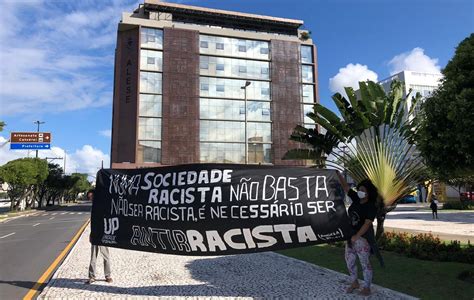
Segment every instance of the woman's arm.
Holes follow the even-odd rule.
[[[336,171],[337,174],[339,178],[339,180],[342,186],[345,193],[347,194],[349,190],[349,186],[344,178],[339,171]]]
[[[373,226],[373,221],[369,219],[366,219],[364,224],[363,225],[359,230],[351,239],[354,242],[363,235],[365,234],[370,227],[371,226]]]

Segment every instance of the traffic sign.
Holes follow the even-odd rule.
[[[50,149],[50,144],[48,143],[11,143],[10,145],[10,149],[15,150],[33,150]]]
[[[11,133],[11,137],[10,139],[11,143],[50,143],[51,141],[51,133],[47,132],[13,132]]]

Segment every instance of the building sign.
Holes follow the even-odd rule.
[[[168,167],[124,170],[102,169],[97,174],[96,192],[93,203],[91,222],[91,244],[143,251],[185,255],[218,255],[262,252],[345,240],[353,236],[344,204],[344,194],[334,171],[292,167],[256,166],[216,164],[193,164]]]
[[[10,143],[11,141],[10,149],[15,150],[33,150],[50,149],[51,137],[51,133],[47,132],[11,132]]]

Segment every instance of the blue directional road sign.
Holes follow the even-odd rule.
[[[33,150],[46,149],[50,149],[50,143],[41,143],[43,144],[35,143],[11,143],[10,149],[15,150]]]

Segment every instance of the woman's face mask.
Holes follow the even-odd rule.
[[[357,191],[357,194],[360,199],[362,199],[366,197],[366,193],[362,191]]]

